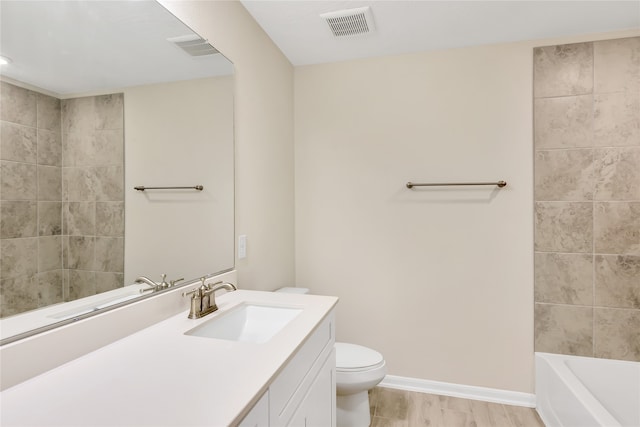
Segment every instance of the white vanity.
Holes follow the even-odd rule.
[[[1,397],[0,425],[77,426],[103,425],[240,426],[335,426],[335,394],[334,307],[338,299],[332,297],[237,290],[217,297],[219,311],[197,320],[188,319],[186,311],[3,391]],[[218,335],[222,329],[229,335],[223,339]],[[277,313],[271,320],[269,313]]]

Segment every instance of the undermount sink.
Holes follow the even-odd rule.
[[[261,343],[268,341],[300,313],[303,309],[296,307],[274,306],[246,303],[230,309],[229,313],[224,313],[186,332],[185,335],[211,338],[234,341]]]

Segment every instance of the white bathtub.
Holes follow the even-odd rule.
[[[536,387],[537,411],[547,427],[588,427],[613,426],[640,427],[640,362],[631,362],[541,353],[536,353]]]

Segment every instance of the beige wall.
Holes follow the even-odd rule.
[[[640,37],[629,38],[537,48],[534,53],[535,193],[536,230],[535,236],[535,347],[537,351],[640,361]]]
[[[532,99],[533,46],[552,44],[548,40],[432,52],[296,68],[295,78],[296,204],[296,285],[312,288],[312,292],[339,296],[337,339],[370,346],[384,353],[390,374],[425,379],[527,392],[533,392],[533,190]],[[509,185],[501,191],[491,187],[466,188],[406,189],[405,182],[488,181],[504,179]]]
[[[132,284],[137,276],[145,275],[156,281],[160,281],[160,274],[167,273],[167,281],[182,278],[187,280],[233,268],[234,261],[233,108],[233,76],[226,76],[128,88],[124,90],[126,172],[125,177],[126,226],[124,284]],[[185,186],[204,185],[204,191],[134,191],[132,187],[139,186]]]
[[[179,1],[161,0],[162,4],[189,26],[208,40],[235,64],[235,106],[236,202],[235,235],[246,234],[248,241],[248,257],[236,262],[239,285],[248,289],[269,290],[294,283],[294,227],[293,116],[293,67],[238,1]]]

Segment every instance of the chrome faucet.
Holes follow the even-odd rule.
[[[201,277],[201,286],[192,290],[181,294],[184,296],[191,295],[191,303],[188,318],[197,319],[205,316],[217,310],[218,308],[215,299],[215,292],[222,289],[229,291],[233,291],[238,290],[236,286],[228,282],[222,282],[222,281],[207,285],[205,283],[207,277]]]

